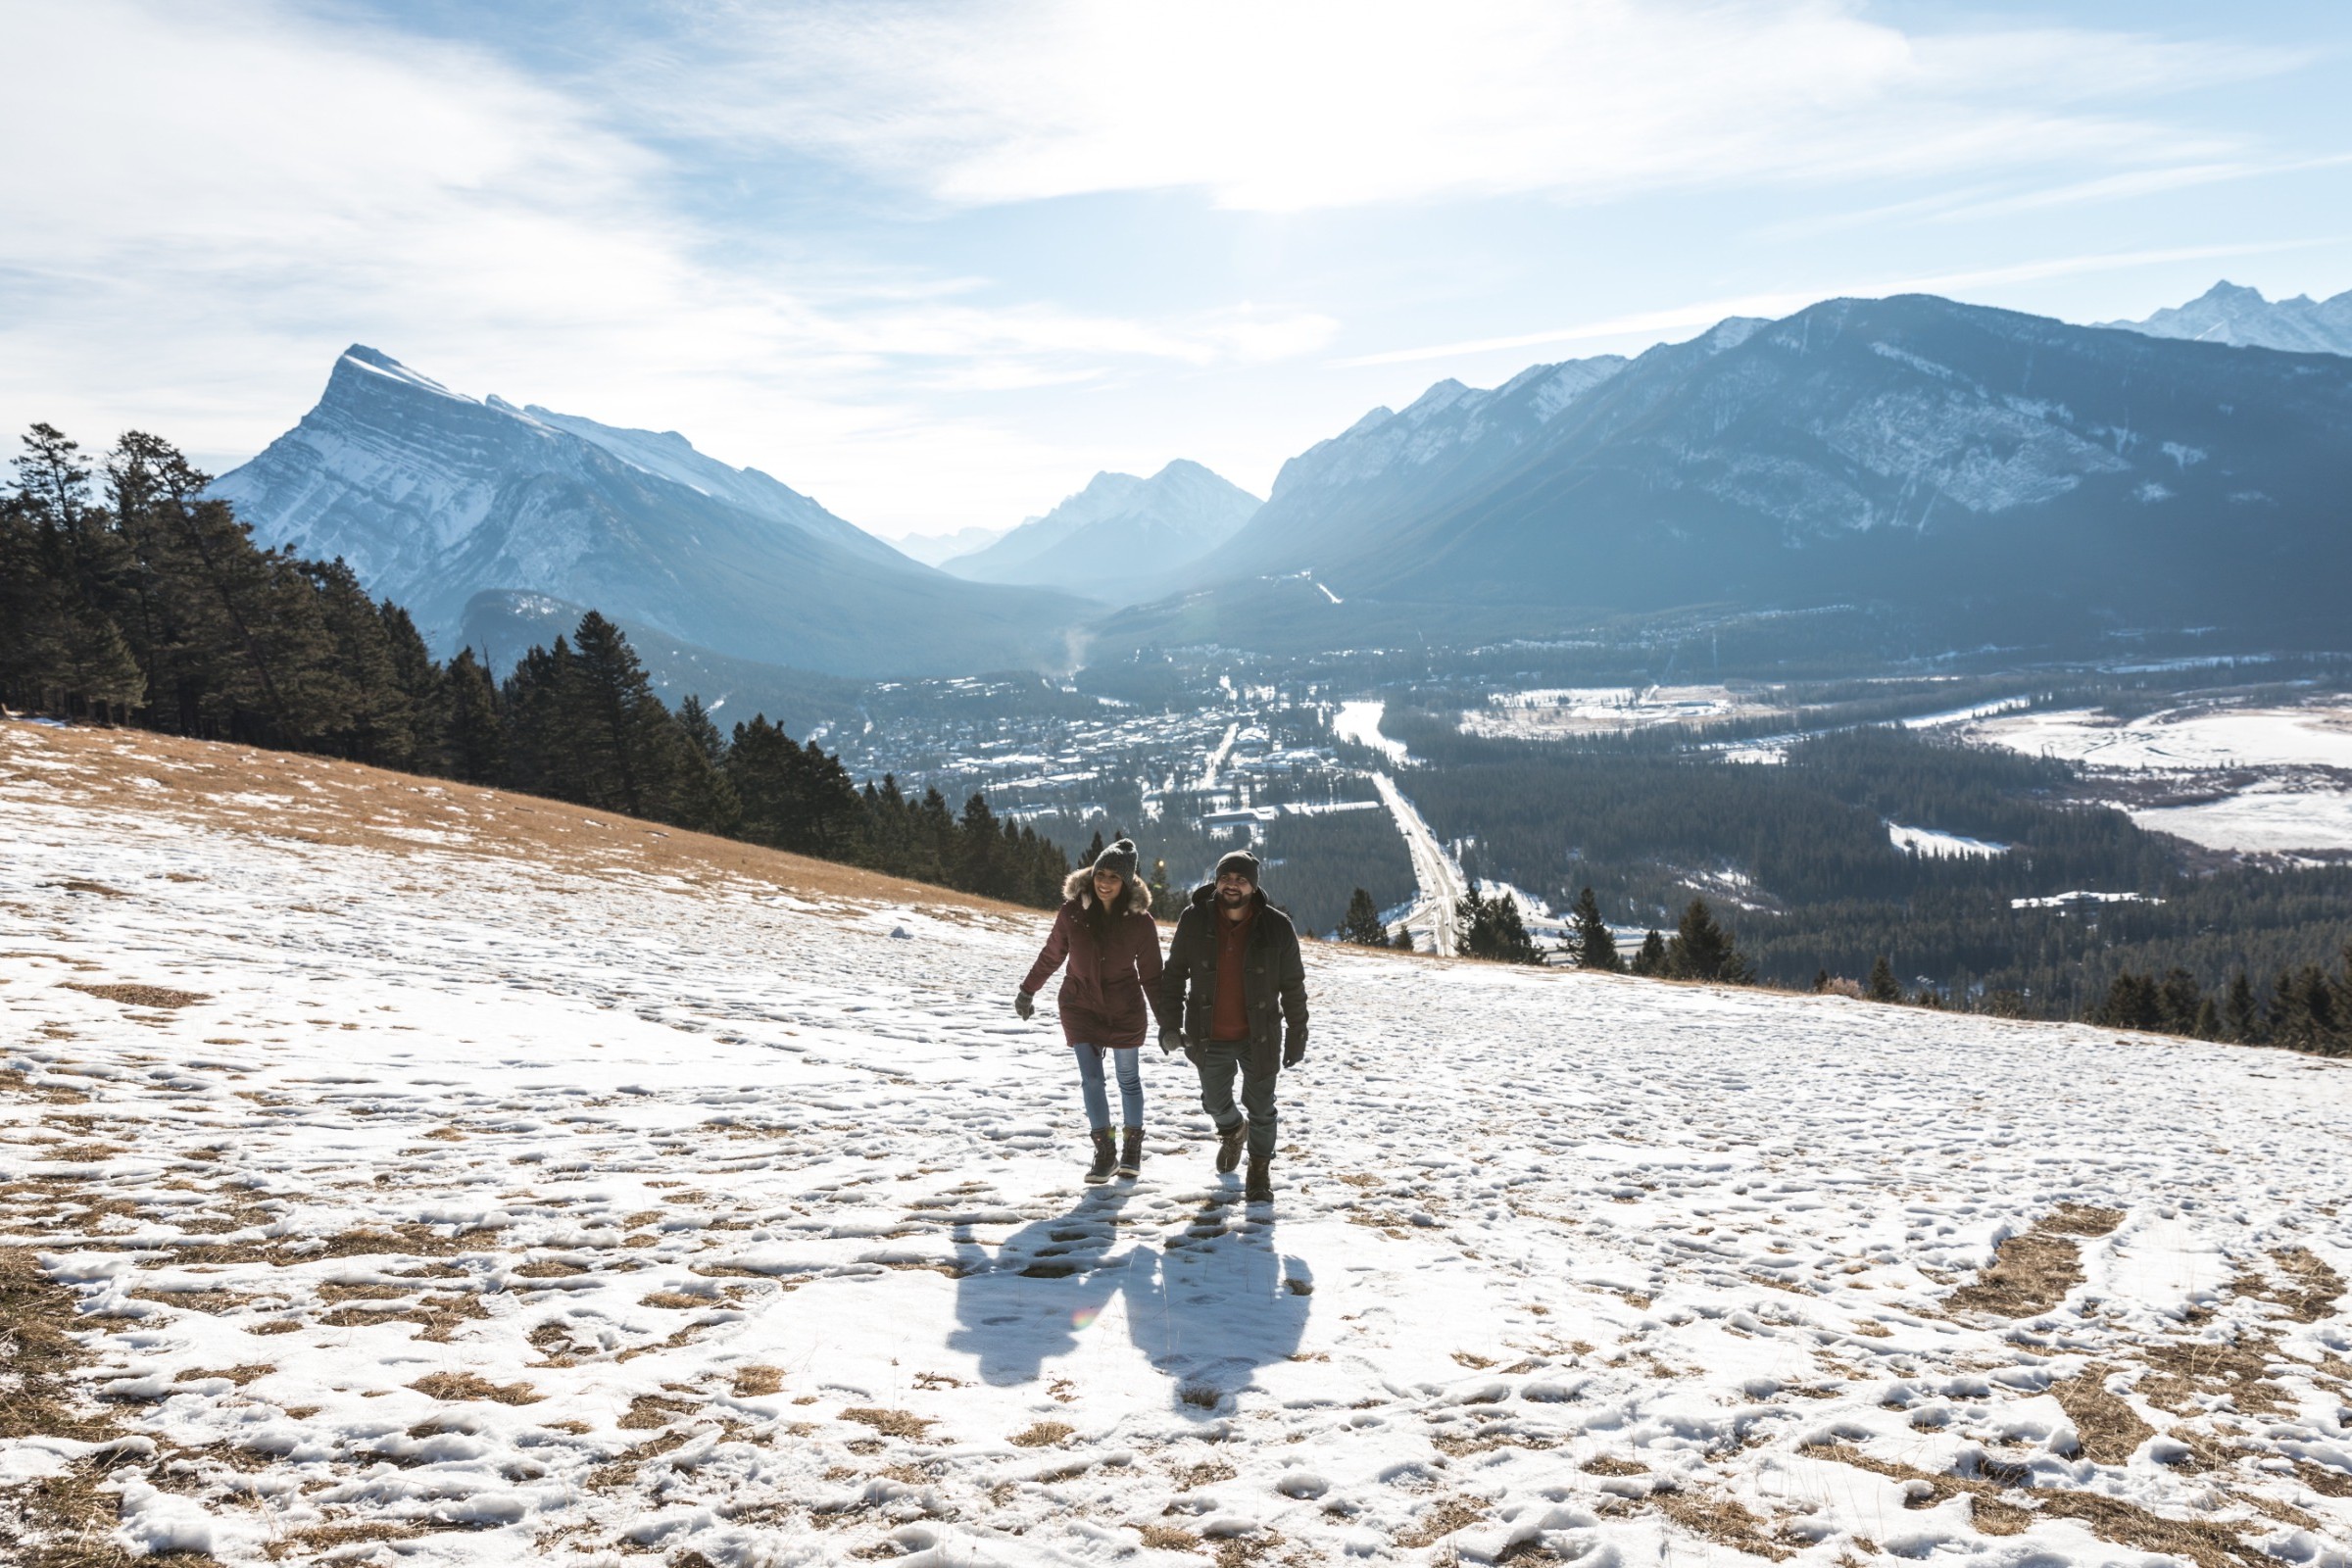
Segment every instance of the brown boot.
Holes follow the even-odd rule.
[[[1116,1167],[1116,1175],[1122,1178],[1133,1178],[1139,1176],[1143,1152],[1144,1128],[1129,1125],[1125,1130]]]
[[[1094,1154],[1093,1162],[1083,1178],[1088,1184],[1102,1184],[1109,1180],[1116,1166],[1115,1137],[1107,1128],[1092,1132]]]
[[[1231,1173],[1239,1167],[1248,1132],[1248,1121],[1238,1119],[1231,1127],[1219,1129],[1219,1144],[1215,1164],[1216,1171],[1221,1174]]]
[[[1272,1203],[1273,1190],[1270,1177],[1270,1159],[1254,1157],[1250,1161],[1246,1184],[1245,1198],[1248,1203]]]

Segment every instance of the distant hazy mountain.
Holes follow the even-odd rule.
[[[1259,508],[1260,500],[1198,464],[1178,459],[1148,479],[1104,471],[1043,516],[1030,518],[986,548],[943,563],[946,570],[975,582],[1045,584],[1121,605],[1167,592],[1177,574],[1233,535]]]
[[[981,550],[1004,536],[1009,528],[972,525],[945,534],[905,536],[894,541],[894,547],[903,554],[925,564],[937,567],[950,560]]]
[[[2099,324],[2156,336],[2291,351],[2352,355],[2352,289],[2317,303],[2305,295],[2271,303],[2258,290],[2220,281],[2203,295],[2179,308],[2161,309],[2142,321],[2112,321]]]
[[[1757,613],[1856,606],[1906,644],[2040,643],[2128,628],[2226,627],[2260,636],[2343,639],[2343,584],[2352,573],[2352,360],[2166,340],[1914,296],[1825,302],[1778,322],[1733,321],[1622,366],[1544,367],[1490,394],[1443,383],[1401,415],[1377,414],[1288,465],[1267,507],[1200,567],[1223,576],[1206,591],[1119,614],[1099,629],[1109,645],[1169,640],[1302,648],[1461,635],[1549,636],[1662,612]]]
[[[581,417],[459,395],[374,350],[354,345],[337,361],[320,403],[253,461],[215,481],[263,542],[348,561],[369,590],[407,605],[437,650],[454,649],[468,600],[491,588],[546,595],[736,658],[849,675],[955,673],[1066,662],[1065,632],[1082,607],[1074,600],[1031,589],[975,587],[915,563],[758,470],[737,470],[698,453],[681,435],[612,428]]]
[[[1450,379],[1438,382],[1400,413],[1377,407],[1337,437],[1326,440],[1283,465],[1268,501],[1245,528],[1199,564],[1194,576],[1204,581],[1240,573],[1313,569],[1319,562],[1336,562],[1359,548],[1368,530],[1436,505],[1512,465],[1560,413],[1622,370],[1628,361],[1614,355],[1531,368],[1497,389],[1476,390]],[[1728,321],[1716,333],[1728,337],[1741,328]]]

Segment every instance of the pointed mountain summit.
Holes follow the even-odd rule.
[[[1159,596],[1185,568],[1233,535],[1260,507],[1259,499],[1196,463],[1177,459],[1149,479],[1105,470],[1044,515],[1031,518],[985,548],[944,563],[945,569],[974,582],[1043,584],[1120,605]]]
[[[1099,647],[1205,642],[1297,652],[1457,636],[1553,638],[1666,616],[1683,625],[1772,616],[1786,645],[1842,635],[1881,648],[2040,647],[2189,626],[2309,647],[2339,643],[2352,548],[2342,498],[2352,491],[2352,359],[2162,339],[1916,295],[1825,301],[1779,321],[1729,320],[1690,342],[1655,347],[1632,362],[1540,367],[1490,392],[1442,381],[1402,413],[1375,412],[1286,466],[1267,504],[1232,540],[1199,564],[1187,593],[1125,611],[1099,627]]]
[[[2305,295],[2271,303],[2258,290],[2222,280],[2201,296],[2180,307],[2160,309],[2142,321],[2109,321],[2099,325],[2156,336],[2300,352],[2317,352],[2352,356],[2352,289],[2317,303]]]
[[[1079,602],[1036,589],[972,586],[913,562],[758,469],[737,469],[698,452],[682,435],[616,428],[587,418],[459,394],[378,351],[355,344],[337,360],[319,403],[259,456],[214,482],[262,543],[347,561],[370,592],[403,603],[438,651],[455,649],[468,600],[489,589],[550,595],[735,658],[849,676],[947,674],[1060,663]]]

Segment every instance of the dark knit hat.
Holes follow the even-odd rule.
[[[1259,886],[1260,862],[1254,855],[1246,849],[1236,849],[1223,856],[1217,863],[1215,875],[1220,878],[1231,872],[1238,872],[1246,877],[1253,887]]]
[[[1138,865],[1139,854],[1135,845],[1129,840],[1122,838],[1103,848],[1093,864],[1093,870],[1098,873],[1107,870],[1116,874],[1124,881],[1133,880]]]

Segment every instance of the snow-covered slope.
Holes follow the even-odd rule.
[[[1081,608],[1068,598],[1033,590],[969,586],[911,561],[757,469],[735,469],[698,453],[681,435],[612,428],[582,417],[460,395],[377,351],[356,344],[337,361],[319,404],[254,460],[214,482],[264,544],[348,561],[370,591],[407,605],[438,651],[453,651],[466,601],[487,589],[548,594],[735,657],[842,674],[952,673],[1064,662],[1064,631]]]
[[[1006,1004],[1045,918],[552,804],[281,754],[0,723],[0,900],[13,915],[0,991],[0,1244],[69,1289],[82,1433],[0,1440],[0,1487],[78,1475],[119,1495],[125,1543],[282,1561],[821,1563],[906,1554],[914,1563],[2346,1563],[2352,1505],[2344,1270],[2352,1270],[2352,1066],[2278,1054],[1808,998],[1311,949],[1312,1054],[1284,1081],[1278,1203],[1251,1213],[1216,1175],[1182,1059],[1146,1061],[1151,1140],[1141,1182],[1085,1189],[1075,1077],[1056,1032]]]
[[[1031,518],[983,549],[946,561],[943,568],[973,581],[1050,585],[1117,604],[1157,597],[1169,587],[1169,578],[1232,536],[1259,509],[1260,500],[1199,464],[1177,459],[1149,479],[1105,470],[1044,515]]]
[[[2256,289],[2220,281],[2201,296],[2180,307],[2160,309],[2141,321],[2109,321],[2100,325],[2156,336],[2293,351],[2352,355],[2352,289],[2320,302],[2303,295],[2272,303]]]

